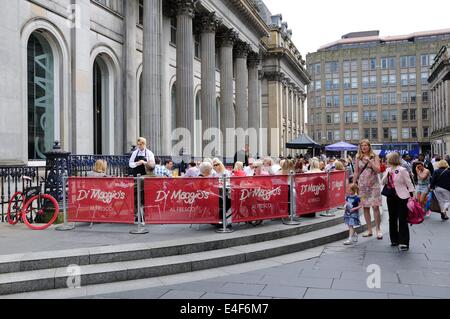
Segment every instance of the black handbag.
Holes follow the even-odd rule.
[[[397,195],[396,192],[393,181],[393,177],[392,177],[391,173],[388,173],[388,183],[384,186],[381,194],[384,196],[389,198]]]

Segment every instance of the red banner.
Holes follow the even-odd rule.
[[[287,218],[289,215],[289,193],[288,176],[264,176],[260,177],[254,177],[232,178],[231,181],[232,192],[231,190],[232,208],[232,222],[236,223],[261,220],[268,220],[276,218]]]
[[[341,206],[345,204],[346,190],[346,179],[347,175],[345,171],[336,171],[334,172],[330,172],[329,177],[329,196],[328,207],[329,209],[334,208]]]
[[[221,190],[218,179],[200,178],[183,178],[175,179],[153,178],[147,178],[144,183],[145,199],[144,204],[145,218],[145,222],[149,224],[217,224],[219,221],[219,209],[220,199],[219,194]]]
[[[121,223],[128,224],[133,224],[135,220],[134,215],[134,178],[69,178],[68,219],[69,222]]]
[[[298,216],[301,216],[307,214],[319,212],[328,210],[329,206],[328,205],[328,177],[327,173],[314,173],[310,174],[295,175],[296,204],[296,212]]]

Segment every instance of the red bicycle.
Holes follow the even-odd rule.
[[[7,214],[7,220],[10,225],[15,225],[20,222],[24,223],[33,230],[44,230],[51,226],[56,220],[59,214],[59,204],[53,196],[42,193],[42,183],[41,186],[24,188],[24,192],[16,192],[11,198],[9,202]],[[22,177],[26,181],[31,182],[32,179],[28,177]]]

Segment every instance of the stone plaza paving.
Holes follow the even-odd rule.
[[[399,252],[397,248],[390,247],[389,234],[385,233],[384,239],[380,241],[373,237],[368,239],[360,238],[359,243],[346,248],[341,241],[297,253],[259,261],[184,274],[173,275],[129,282],[123,282],[99,285],[77,289],[68,289],[6,296],[3,298],[48,298],[131,299],[266,299],[278,298],[299,299],[377,299],[450,298],[450,223],[441,221],[439,214],[433,214],[425,223],[411,228],[411,244],[409,252]],[[368,265],[379,265],[381,272],[381,284],[379,288],[370,289],[367,284],[367,278],[371,275],[368,271]],[[388,230],[388,217],[385,211],[383,219],[383,230]]]
[[[262,299],[278,298],[301,299],[375,299],[450,298],[450,223],[441,221],[439,214],[434,214],[422,225],[411,227],[411,244],[409,252],[399,252],[397,248],[390,247],[389,235],[386,233],[383,240],[361,238],[359,243],[350,247],[344,247],[341,242],[314,249],[318,257],[274,267],[200,281],[93,296],[86,298],[130,298],[193,299]],[[381,269],[381,288],[368,289],[367,280],[370,274],[366,268],[373,264],[379,265]],[[384,215],[383,229],[388,229],[388,217]]]

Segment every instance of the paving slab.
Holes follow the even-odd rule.
[[[277,285],[267,285],[264,289],[260,294],[259,296],[264,297],[280,298],[297,299],[302,299],[307,289],[307,288],[292,287]]]

